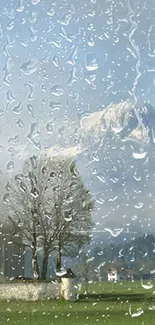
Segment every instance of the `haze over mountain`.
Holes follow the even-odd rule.
[[[126,102],[112,103],[106,108],[88,115],[81,116],[80,120],[61,119],[52,126],[52,130],[47,130],[47,121],[32,125],[28,137],[25,133],[24,145],[14,146],[14,157],[20,157],[20,168],[26,159],[31,155],[46,150],[49,156],[62,154],[69,155],[77,160],[80,171],[85,183],[90,189],[96,201],[96,208],[94,213],[96,222],[96,226],[93,231],[98,236],[105,239],[109,235],[116,237],[124,238],[137,233],[154,231],[155,227],[154,214],[155,205],[154,196],[154,185],[155,179],[154,158],[155,109],[148,103],[135,107],[127,100]],[[18,162],[14,162],[16,167],[14,172],[18,170],[19,166]]]

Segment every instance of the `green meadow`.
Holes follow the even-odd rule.
[[[74,325],[117,324],[148,324],[150,325],[155,324],[155,281],[150,284],[146,282],[142,283],[147,286],[143,289],[141,282],[135,281],[136,282],[110,283],[93,283],[88,286],[89,293],[86,295],[84,286],[79,295],[79,299],[75,302],[67,302],[59,300],[41,301],[38,302],[0,301],[0,325],[8,324],[33,325],[61,325]]]

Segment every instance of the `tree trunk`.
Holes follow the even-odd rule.
[[[47,275],[48,263],[48,252],[47,247],[45,250],[44,248],[43,256],[42,267],[41,278],[42,280],[46,280]]]
[[[40,278],[39,277],[39,268],[38,264],[37,257],[36,249],[32,249],[32,263],[33,277],[36,279]]]
[[[59,272],[61,271],[61,260],[62,256],[61,251],[61,245],[59,240],[57,251],[56,260],[56,271]]]

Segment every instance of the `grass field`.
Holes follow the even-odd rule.
[[[89,284],[89,294],[87,298],[82,291],[78,301],[70,303],[70,302],[57,301],[31,302],[5,302],[7,301],[0,302],[0,325],[8,324],[31,325],[75,325],[81,325],[114,324],[144,324],[151,325],[155,324],[155,282],[153,283],[153,288],[147,290],[142,287],[141,283],[137,281],[133,283],[127,282],[114,284],[106,283]]]

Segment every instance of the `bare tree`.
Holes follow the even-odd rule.
[[[54,157],[50,157],[46,154],[37,157],[33,156],[24,164],[23,173],[16,175],[14,181],[10,187],[8,192],[4,194],[3,201],[9,205],[9,218],[12,223],[15,237],[22,237],[22,243],[30,247],[32,252],[32,262],[34,275],[39,275],[39,270],[37,258],[37,252],[39,241],[43,252],[41,279],[45,279],[47,274],[49,253],[54,249],[57,253],[57,264],[56,269],[60,271],[61,265],[61,259],[62,249],[66,250],[70,247],[77,247],[81,245],[89,239],[89,235],[92,227],[92,214],[93,202],[90,193],[84,186],[75,163],[69,158],[60,156]]]

